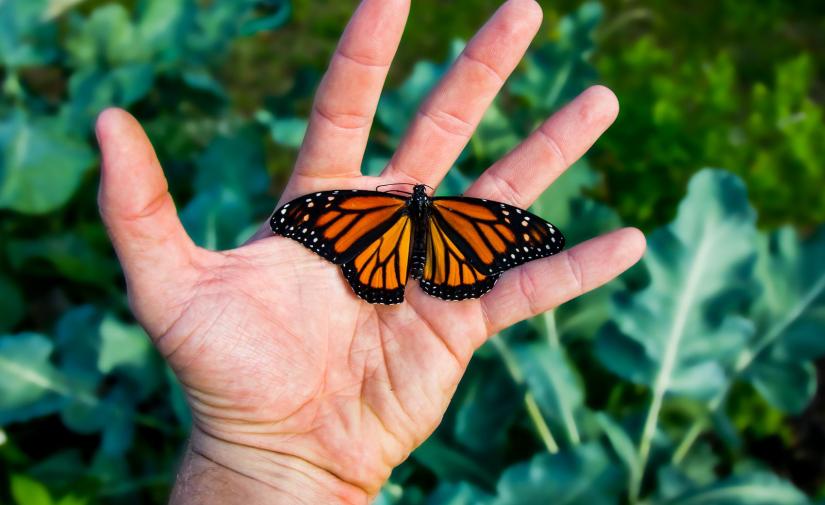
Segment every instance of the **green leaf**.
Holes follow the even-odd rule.
[[[89,499],[87,498],[77,496],[70,494],[63,497],[55,503],[58,505],[85,505],[89,503]]]
[[[687,198],[680,204],[678,218],[666,228],[651,235],[647,253],[643,261],[650,274],[650,284],[639,292],[619,294],[613,306],[613,318],[619,331],[608,331],[602,334],[597,343],[596,353],[600,361],[613,372],[627,379],[653,388],[655,402],[659,402],[667,394],[679,394],[701,398],[708,398],[723,389],[726,383],[723,365],[730,362],[753,331],[748,321],[728,313],[716,314],[720,307],[737,306],[736,300],[746,299],[750,278],[750,266],[755,255],[754,213],[748,204],[744,188],[740,180],[724,172],[704,170],[692,178]]]
[[[134,406],[137,402],[136,393],[125,386],[114,390],[105,400],[101,407],[107,421],[103,428],[103,436],[100,449],[103,454],[118,456],[124,453],[131,447],[133,439],[135,426],[134,417]],[[151,380],[149,373],[144,375]]]
[[[91,242],[76,232],[51,235],[45,234],[39,238],[31,240],[12,240],[8,242],[7,251],[11,264],[18,269],[25,268],[30,263],[40,260],[50,263],[62,277],[75,281],[109,287],[120,273],[118,267],[109,254],[104,256]]]
[[[146,0],[140,2],[137,26],[137,31],[139,38],[145,46],[151,47],[155,53],[165,53],[161,59],[168,61],[177,59],[184,46],[186,29],[191,28],[190,21],[194,15],[194,11],[197,7],[193,0]]]
[[[91,128],[94,118],[105,108],[115,106],[127,108],[145,97],[150,91],[154,83],[154,72],[151,64],[140,62],[121,64],[113,69],[100,69],[93,67],[86,67],[74,73],[69,80],[69,89],[70,99],[61,109],[61,117],[63,122],[74,127]]]
[[[259,6],[266,9],[267,14],[256,16],[253,10],[239,27],[239,35],[244,36],[248,36],[262,31],[273,30],[285,24],[288,20],[291,13],[291,4],[289,0],[267,0],[255,2]]]
[[[181,220],[188,234],[199,246],[214,250],[222,250],[236,247],[240,245],[239,232],[254,224],[252,213],[248,199],[234,190],[227,188],[217,188],[197,195],[193,200],[189,202],[180,214]]]
[[[72,31],[66,41],[66,48],[73,64],[79,68],[94,68],[98,65],[112,67],[125,63],[144,62],[149,58],[150,48],[143,44],[138,32],[131,19],[130,13],[120,4],[107,4],[95,9],[87,19],[75,17]]]
[[[276,144],[295,149],[299,148],[303,141],[306,131],[308,123],[306,119],[294,117],[277,117],[266,110],[259,110],[256,114],[256,120],[268,128],[270,132],[271,137]]]
[[[98,361],[98,369],[105,374],[110,373],[116,369],[122,369],[131,372],[137,380],[143,380],[153,354],[152,346],[148,337],[140,326],[133,324],[125,324],[110,315],[106,315],[100,326],[101,346]]]
[[[24,315],[24,308],[23,295],[10,278],[0,272],[0,298],[3,302],[0,305],[0,332],[7,331],[16,325]]]
[[[100,351],[100,326],[102,315],[96,307],[89,305],[83,305],[65,311],[56,324],[54,340],[58,351],[58,363],[61,370],[73,379],[85,380],[92,384],[96,384],[101,375],[97,365]]]
[[[698,488],[707,486],[719,481],[717,470],[720,460],[708,443],[699,443],[678,466],[671,464],[660,467],[656,473],[658,486],[657,493],[657,502],[662,502]]]
[[[507,372],[497,361],[485,360],[476,357],[470,364],[461,384],[463,393],[460,398],[455,398],[452,408],[456,409],[454,427],[454,435],[457,440],[467,447],[480,452],[487,451],[506,444],[507,431],[512,423],[516,410],[521,403],[521,395]]]
[[[557,427],[561,427],[567,435],[568,441],[573,444],[579,443],[580,437],[577,425],[577,417],[584,404],[584,396],[580,378],[570,362],[562,346],[549,344],[545,341],[516,345],[513,350],[522,371],[526,385],[535,398],[544,418],[551,422]],[[550,312],[546,317],[553,317]]]
[[[806,361],[789,360],[785,361],[774,358],[772,359],[761,359],[752,365],[745,376],[768,403],[784,412],[796,414],[803,412],[814,397],[817,386],[817,377],[816,370],[812,362]]]
[[[427,505],[481,505],[491,503],[493,497],[474,486],[465,482],[451,483],[453,482],[441,482],[432,494],[428,498]]]
[[[412,453],[411,457],[416,461],[434,473],[439,479],[448,480],[469,480],[484,485],[491,485],[495,480],[488,470],[481,466],[479,462],[442,442],[437,436],[431,436]]]
[[[687,492],[665,503],[669,505],[768,505],[804,505],[809,503],[807,497],[789,483],[770,473],[754,473],[746,475],[731,477],[699,489]]]
[[[39,459],[31,466],[27,468],[27,475],[47,485],[52,489],[67,489],[77,485],[80,480],[87,476],[86,465],[81,450],[77,448],[65,449],[56,448],[55,451],[44,457]]]
[[[18,505],[51,505],[53,502],[48,489],[41,483],[27,476],[19,474],[12,474],[10,478],[11,495]]]
[[[512,122],[514,120],[495,101],[485,112],[472,137],[470,143],[473,155],[476,159],[492,163],[503,156],[519,143],[522,139]]]
[[[612,311],[614,324],[600,334],[594,353],[605,367],[623,378],[652,388],[652,400],[647,412],[638,448],[641,472],[635,474],[630,486],[630,501],[638,500],[644,469],[647,464],[663,403],[667,394],[709,400],[725,391],[728,381],[725,371],[753,332],[753,324],[735,313],[752,295],[752,266],[756,251],[755,215],[748,203],[744,186],[738,178],[721,171],[705,170],[692,177],[686,198],[680,204],[677,219],[664,229],[655,231],[648,240],[648,251],[643,260],[650,277],[649,285],[640,291],[619,293],[615,298]]]
[[[620,490],[619,474],[601,446],[593,444],[584,444],[553,455],[547,454],[539,454],[530,461],[512,466],[503,473],[497,487],[497,497],[492,503],[499,505],[528,505],[542,503],[551,503],[559,505],[585,503],[592,505],[611,504],[615,503],[615,496]]]
[[[258,196],[265,193],[270,182],[265,167],[263,144],[258,130],[251,127],[240,128],[228,135],[223,135],[213,140],[196,162],[198,170],[194,185],[195,190],[200,193],[227,189],[247,197]]]
[[[756,276],[762,287],[762,292],[753,305],[752,317],[756,324],[756,332],[748,347],[741,352],[734,371],[742,374],[774,406],[788,413],[800,413],[812,400],[816,387],[816,375],[811,361],[825,354],[825,265],[822,260],[825,255],[825,228],[821,229],[806,241],[802,241],[792,229],[784,228],[760,240],[759,255],[756,267]]]
[[[5,0],[0,3],[0,65],[12,69],[29,66],[43,65],[52,61],[57,54],[56,47],[57,27],[52,23],[47,22],[42,18],[49,0]]]
[[[52,211],[64,205],[76,190],[88,168],[94,163],[95,157],[86,143],[67,134],[56,119],[33,119],[18,111],[0,122],[0,149],[4,153],[0,159],[0,210],[5,208],[28,214],[40,214]]]
[[[20,333],[22,334],[0,336],[0,425],[22,421],[56,411],[62,405],[62,398],[55,393],[58,372],[49,361],[54,347],[46,337],[33,333]]]
[[[599,412],[596,416],[597,421],[607,437],[613,449],[627,468],[629,474],[633,476],[640,474],[642,470],[640,462],[633,442],[623,427],[604,412]]]

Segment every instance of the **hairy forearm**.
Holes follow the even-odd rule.
[[[220,504],[225,505],[240,504],[247,505],[270,504],[369,504],[370,498],[364,490],[344,482],[300,459],[259,449],[234,445],[207,436],[195,429],[188,446],[175,483],[170,500],[170,505],[205,505]]]

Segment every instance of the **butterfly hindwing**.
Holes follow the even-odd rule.
[[[556,227],[534,214],[513,206],[498,202],[466,197],[438,197],[433,199],[433,212],[431,217],[464,255],[469,263],[481,273],[490,276],[498,274],[528,261],[553,255],[561,251],[566,243],[563,235]]]
[[[272,231],[277,234],[294,239],[328,260],[338,264],[347,263],[397,223],[401,216],[406,200],[405,198],[382,192],[358,190],[335,190],[315,193],[303,196],[287,203],[275,211],[270,220]]]
[[[438,220],[430,218],[428,222],[426,253],[426,259],[420,280],[420,286],[427,294],[448,300],[461,300],[471,298],[477,298],[491,290],[498,278],[499,274],[486,275],[480,272],[469,262],[467,257],[441,227]]]
[[[370,303],[394,304],[403,302],[410,264],[410,252],[413,233],[411,219],[406,215],[401,215],[392,226],[360,252],[350,261],[342,265],[344,275],[356,294]]]

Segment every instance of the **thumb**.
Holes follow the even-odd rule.
[[[165,177],[149,140],[136,120],[128,113],[119,109],[107,109],[98,116],[96,131],[102,155],[101,180],[98,201],[100,212],[125,274],[131,303],[136,315],[150,333],[161,331],[175,293],[171,283],[180,282],[192,269],[192,256],[198,250],[186,233],[178,217]]]

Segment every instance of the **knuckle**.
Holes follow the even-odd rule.
[[[551,156],[557,158],[562,165],[566,167],[570,165],[570,161],[562,148],[560,143],[550,129],[543,125],[536,131],[537,137],[546,145],[550,152]]]
[[[335,110],[322,103],[315,105],[315,111],[321,118],[329,123],[336,128],[344,130],[361,130],[369,126],[371,118],[363,113],[350,113]]]
[[[424,109],[418,113],[428,120],[438,129],[450,135],[465,138],[469,138],[474,130],[474,126],[456,114],[442,109]]]
[[[459,57],[469,64],[477,67],[491,76],[496,85],[502,85],[506,79],[506,76],[504,75],[490,63],[487,62],[483,57],[476,55],[469,49],[461,53]]]
[[[509,203],[516,206],[523,206],[526,201],[525,195],[512,180],[497,173],[490,174],[490,176],[498,198],[505,202]]]
[[[536,280],[533,276],[532,271],[529,267],[523,267],[519,269],[519,276],[518,281],[520,290],[526,303],[529,314],[536,314],[544,311],[540,303],[540,292]]]
[[[583,272],[580,259],[572,249],[563,254],[572,284],[577,293],[582,293],[585,289],[585,284],[583,276]]]

